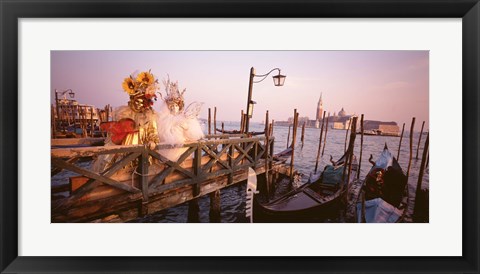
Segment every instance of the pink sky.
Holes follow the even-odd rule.
[[[128,96],[122,89],[121,85],[124,78],[136,71],[150,70],[161,81],[169,75],[171,80],[178,81],[181,89],[186,88],[185,99],[187,105],[193,101],[205,102],[200,116],[206,119],[209,108],[217,107],[217,120],[236,121],[240,120],[240,111],[246,107],[250,67],[255,67],[257,74],[263,74],[277,67],[287,76],[284,87],[275,87],[270,76],[263,82],[254,84],[252,99],[257,102],[252,120],[257,123],[264,119],[266,109],[270,114],[270,119],[285,120],[293,114],[293,108],[297,109],[301,116],[307,116],[314,120],[317,102],[321,93],[323,93],[324,110],[337,113],[343,107],[348,114],[364,114],[366,120],[396,121],[401,128],[403,122],[408,130],[412,116],[416,117],[417,125],[422,121],[426,121],[425,128],[429,128],[429,51],[51,51],[51,102],[54,103],[54,90],[72,89],[75,93],[75,99],[81,103],[104,107],[107,103],[115,107],[128,103]]]

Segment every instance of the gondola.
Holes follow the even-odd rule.
[[[280,152],[273,155],[273,158],[275,161],[284,162],[292,155],[293,151],[293,150],[291,146],[286,149]]]
[[[278,198],[270,202],[262,204],[256,194],[254,201],[254,222],[320,222],[327,219],[336,218],[338,211],[343,204],[342,198],[344,198],[348,188],[346,182],[350,176],[350,182],[354,180],[358,167],[355,157],[353,157],[351,172],[349,177],[346,169],[344,175],[345,164],[348,153],[347,153],[332,165],[327,165],[318,180],[311,182],[310,181]]]
[[[393,223],[402,221],[407,207],[407,193],[406,189],[407,181],[407,177],[404,173],[397,160],[390,152],[386,144],[377,161],[374,162],[370,160],[372,167],[366,176],[362,190],[356,204],[356,222],[379,223]],[[365,199],[360,198],[364,195]]]

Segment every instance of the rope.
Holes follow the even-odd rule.
[[[143,177],[148,176],[148,172],[147,174],[142,174],[138,172],[135,170],[133,170],[131,178],[132,178],[131,181],[131,186],[134,187],[134,175],[136,174]]]

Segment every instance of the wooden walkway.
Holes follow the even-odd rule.
[[[273,159],[274,137],[249,137],[245,135],[208,135],[206,140],[182,145],[159,145],[153,151],[143,145],[129,146],[113,146],[62,148],[51,148],[52,177],[63,170],[68,170],[80,175],[72,178],[64,185],[52,187],[52,222],[124,222],[190,201],[228,186],[246,180],[248,167],[254,168],[258,175],[266,172],[273,174],[281,169],[285,172],[285,165]],[[112,165],[99,174],[87,168],[83,168],[76,164],[79,160],[91,157],[95,158],[101,155],[112,155],[115,159]],[[176,162],[170,161],[156,151],[170,148],[180,148],[185,151]],[[90,142],[77,139],[69,141],[52,141],[52,144],[65,145],[76,142],[86,144]]]

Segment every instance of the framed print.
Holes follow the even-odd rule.
[[[319,1],[305,2],[281,1],[240,3],[233,1],[146,1],[1,1],[2,38],[1,111],[1,241],[0,273],[54,272],[226,272],[433,272],[478,273],[478,159],[479,25],[480,7],[477,1]]]

